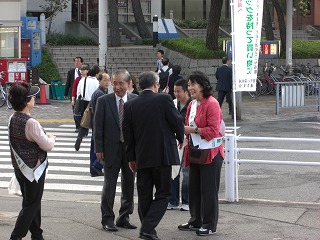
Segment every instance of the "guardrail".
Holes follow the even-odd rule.
[[[297,142],[320,143],[320,139],[293,138],[262,137],[250,137],[236,136],[233,134],[226,134],[225,139],[225,195],[226,201],[230,202],[239,201],[239,186],[238,169],[239,164],[269,164],[284,165],[307,166],[316,166],[320,167],[320,162],[300,161],[283,161],[269,160],[247,159],[238,159],[237,155],[241,152],[259,152],[286,153],[309,154],[320,154],[320,150],[306,150],[284,149],[276,149],[254,148],[240,148],[236,147],[238,141],[246,142],[244,141],[257,142],[265,141],[268,142]]]
[[[320,81],[309,81],[303,80],[301,81],[280,82],[276,82],[276,114],[279,115],[279,109],[282,108],[304,107],[308,106],[309,107],[317,107],[317,111],[320,111],[320,95],[319,93]],[[280,96],[281,98],[281,105],[280,102]],[[308,101],[305,100],[308,99]]]

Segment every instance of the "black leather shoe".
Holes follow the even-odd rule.
[[[77,138],[75,145],[76,146],[74,146],[76,151],[78,151],[80,149],[81,141],[82,143],[82,138]]]
[[[104,230],[114,232],[118,231],[118,228],[113,224],[111,225],[104,225],[103,228]]]
[[[91,175],[92,177],[99,176],[104,176],[104,172],[103,174],[102,170],[99,169],[94,166],[92,166],[91,169]]]
[[[189,223],[184,223],[186,224],[182,224],[178,226],[178,229],[184,231],[195,231],[199,230],[200,227],[193,226],[193,225]]]
[[[129,222],[124,222],[126,223],[117,223],[116,226],[119,227],[129,229],[135,229],[138,227],[134,225]]]
[[[155,240],[160,240],[156,234],[144,233],[146,232],[140,232],[140,236],[139,237],[140,239]]]

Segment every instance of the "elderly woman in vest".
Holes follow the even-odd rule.
[[[12,163],[16,177],[19,183],[23,197],[22,204],[22,209],[19,214],[10,239],[14,240],[21,239],[27,235],[28,230],[31,231],[31,240],[43,240],[41,225],[41,201],[43,193],[46,170],[48,165],[47,152],[53,149],[55,141],[55,136],[51,134],[46,134],[39,122],[30,116],[30,112],[34,106],[35,102],[35,95],[39,92],[39,88],[25,83],[22,83],[11,86],[9,93],[9,99],[15,112],[9,119],[9,139]]]
[[[220,182],[220,174],[223,161],[224,153],[222,142],[224,133],[220,126],[224,124],[222,117],[222,113],[218,101],[212,95],[212,89],[208,78],[203,72],[195,71],[189,76],[188,85],[188,89],[191,95],[194,100],[188,106],[185,122],[185,133],[189,143],[185,148],[185,165],[190,166],[189,175],[189,207],[191,217],[187,223],[179,225],[177,229],[181,230],[196,231],[196,235],[205,236],[215,234],[218,220],[218,194]],[[199,146],[199,149],[196,149],[192,146]]]

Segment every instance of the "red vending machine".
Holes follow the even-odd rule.
[[[27,58],[0,58],[0,72],[2,71],[4,72],[3,77],[2,84],[6,83],[7,82],[13,83],[14,82],[28,82],[27,62]]]

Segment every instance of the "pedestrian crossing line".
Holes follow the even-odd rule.
[[[46,182],[43,189],[48,190],[68,191],[76,191],[80,193],[83,192],[97,192],[101,193],[102,191],[103,186],[94,185],[78,184],[74,184],[54,183],[50,183]],[[9,182],[0,182],[0,188],[7,188],[9,184]],[[122,187],[118,186],[116,188],[116,193],[121,193],[121,188]]]
[[[78,153],[81,151],[79,151],[76,153],[70,153],[52,152],[48,152],[48,156],[50,160],[50,157],[63,157],[80,158],[90,158],[89,153],[90,149],[88,148],[86,149],[82,149],[82,151],[85,150],[87,150],[87,153]],[[0,152],[0,156],[11,156],[11,155],[8,148],[8,151],[6,152]],[[4,148],[0,146],[0,150],[2,148]],[[6,149],[9,147],[5,147]]]
[[[66,136],[64,137],[68,136],[72,137],[77,138],[78,134],[73,132],[64,132],[52,131],[54,132],[50,131],[48,131],[46,132],[54,135],[57,136]],[[0,130],[0,134],[2,135],[6,135],[6,136],[8,135],[8,131],[6,130]],[[88,134],[88,138],[91,138],[91,134]]]
[[[76,137],[76,136],[72,138],[70,137],[66,137],[66,138],[59,136],[57,136],[56,139],[56,143],[60,141],[64,141],[71,142],[75,143]],[[8,145],[8,136],[7,133],[5,136],[1,135],[0,136],[0,140],[7,140],[7,141],[6,141]],[[91,136],[89,136],[84,138],[83,137],[82,143],[85,142],[90,142],[91,140]]]
[[[54,148],[52,151],[48,152],[48,154],[54,152],[61,151],[72,152],[76,152],[76,151],[74,147],[70,148],[71,147],[67,148],[63,148],[55,147]],[[90,149],[90,144],[88,144],[84,145],[88,147],[83,147],[82,143],[81,146],[81,147],[79,151],[88,151],[89,153]],[[9,145],[7,146],[0,146],[0,150],[5,150],[10,151],[10,149]],[[0,155],[1,157],[1,152]]]
[[[88,171],[88,175],[70,175],[58,174],[54,174],[50,173],[50,170],[48,170],[48,174],[46,175],[46,179],[49,180],[62,180],[79,181],[83,181],[102,182],[102,184],[104,180],[103,176],[99,177],[93,177],[89,176],[89,172]],[[13,170],[12,173],[0,173],[0,178],[8,178],[8,184],[13,174]],[[121,181],[120,177],[119,176],[118,181]]]
[[[79,172],[84,173],[89,172],[89,164],[88,162],[88,167],[83,167],[65,166],[56,166],[50,165],[50,159],[49,162],[48,170],[54,171],[67,172]],[[2,164],[0,165],[0,169],[13,169],[11,162],[10,164]]]
[[[62,164],[80,164],[84,165],[85,163],[85,165],[89,164],[89,159],[84,160],[70,159],[59,159],[49,158],[49,163],[53,163],[57,164],[55,163]],[[0,163],[6,163],[10,162],[11,164],[11,158],[9,157],[5,158],[0,158]]]

